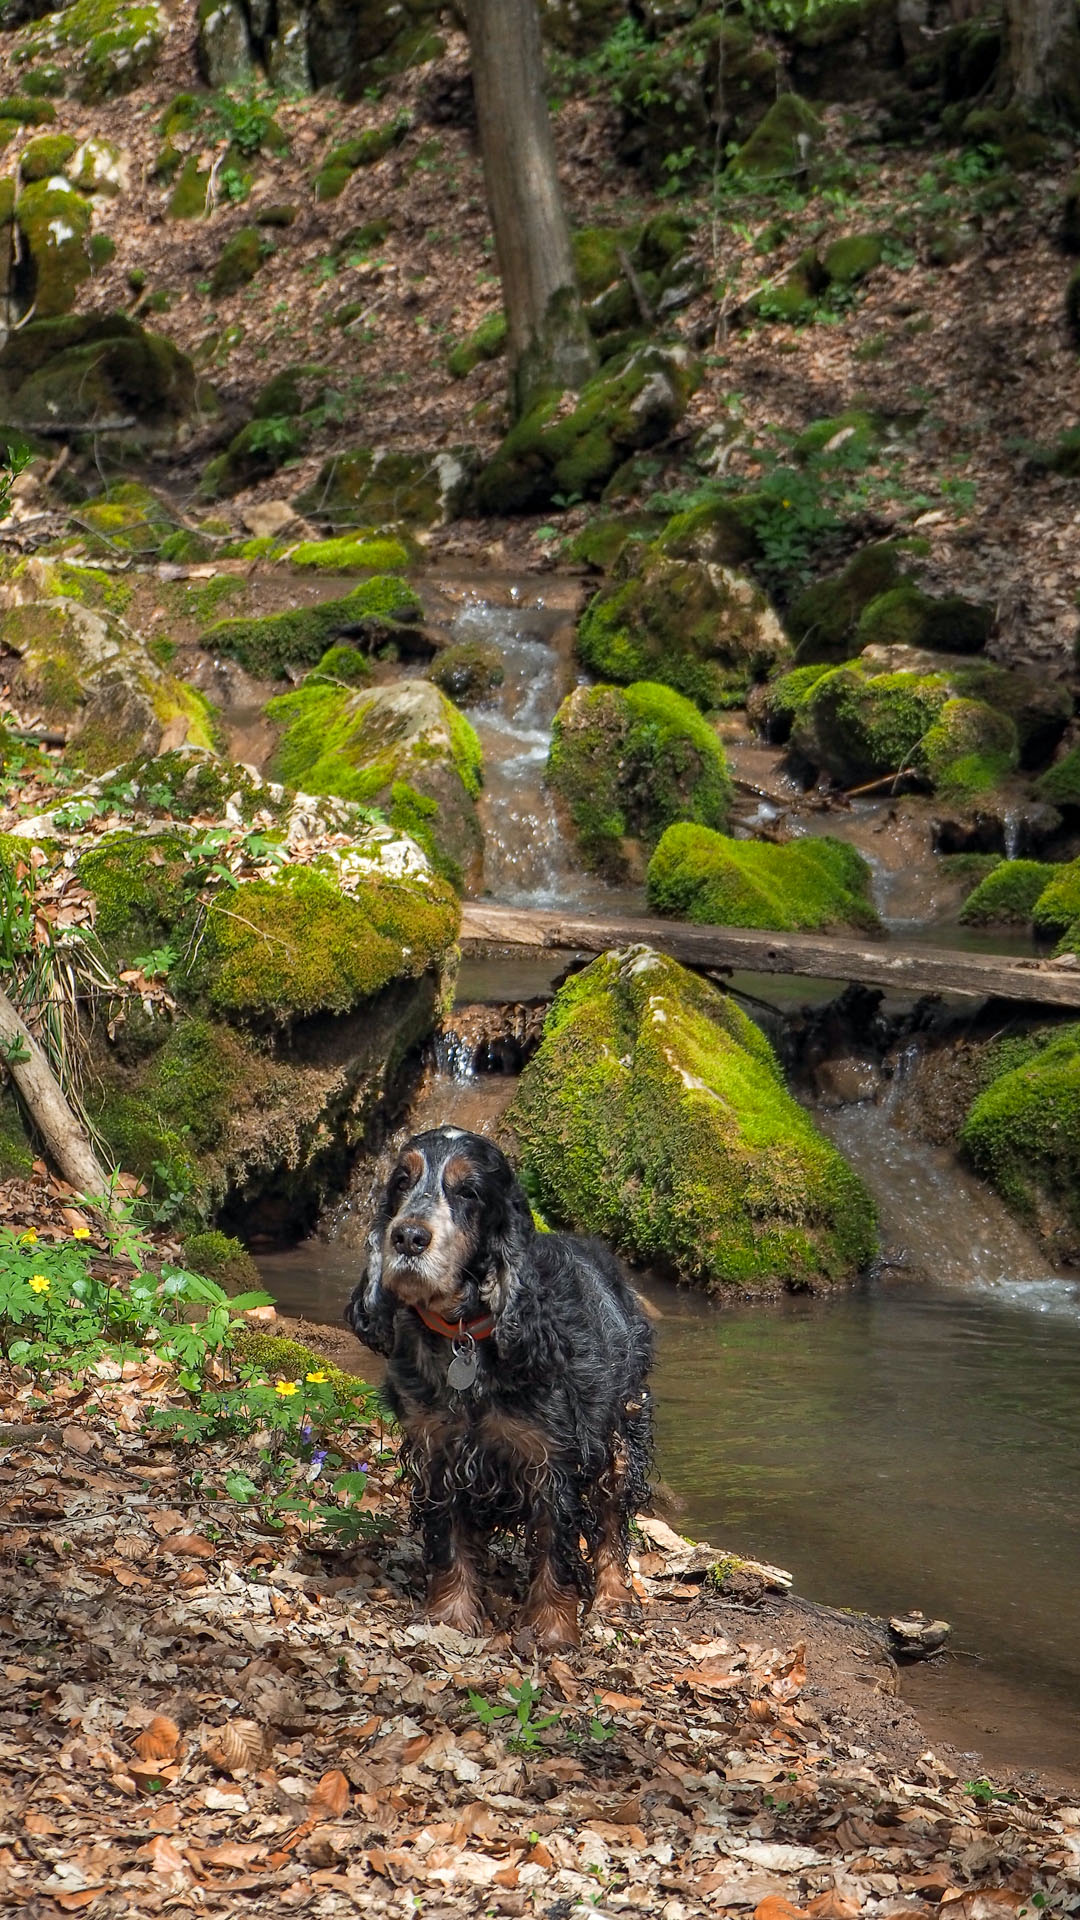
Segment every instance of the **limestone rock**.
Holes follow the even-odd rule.
[[[197,17],[198,21],[196,52],[200,74],[210,88],[218,88],[245,84],[254,78],[254,71],[247,16],[239,0],[200,0]]]

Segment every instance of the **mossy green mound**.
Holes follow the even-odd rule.
[[[884,241],[881,235],[874,233],[847,235],[832,243],[824,252],[823,265],[831,284],[847,287],[858,284],[880,265],[884,255]]]
[[[870,896],[871,872],[863,858],[849,844],[829,838],[804,838],[781,844],[735,840],[701,826],[677,823],[666,830],[649,864],[647,880],[649,905],[660,912],[704,924],[741,926],[785,931],[852,927],[875,931],[881,926]]]
[[[55,31],[61,44],[77,52],[79,71],[77,90],[81,100],[92,104],[136,88],[154,68],[160,55],[167,27],[165,16],[153,0],[75,0],[56,17]]]
[[[354,631],[371,639],[393,638],[394,629],[419,619],[422,609],[418,596],[405,580],[393,575],[377,575],[354,588],[349,594],[306,607],[273,615],[224,619],[211,626],[201,638],[201,644],[229,655],[253,672],[269,678],[281,678],[286,667],[318,663],[335,636]]]
[[[113,551],[126,552],[145,556],[159,553],[163,544],[176,530],[176,524],[166,504],[147,488],[136,482],[122,482],[109,487],[101,497],[82,503],[76,510],[79,522],[88,532],[87,546],[93,552],[103,554]]]
[[[110,425],[110,446],[115,449],[168,438],[202,397],[191,359],[171,342],[149,332],[123,314],[94,315],[70,314],[52,319],[34,319],[10,335],[0,351],[0,412],[5,422],[32,435],[40,426],[51,432],[59,419],[73,432],[90,432],[99,424]],[[130,418],[131,426],[120,431],[116,423]]]
[[[1040,798],[1055,806],[1074,812],[1080,809],[1080,748],[1072,747],[1062,758],[1047,769],[1037,783],[1037,791]]]
[[[646,346],[604,367],[584,388],[573,407],[566,409],[562,392],[553,389],[540,396],[528,412],[512,429],[476,480],[476,502],[481,513],[512,514],[545,509],[557,497],[597,498],[629,456],[666,438],[681,419],[697,383],[697,369],[685,349]]]
[[[1018,764],[1019,744],[1016,727],[1009,715],[970,695],[962,672],[955,677],[939,672],[875,672],[862,662],[834,669],[815,678],[794,710],[790,750],[797,761],[829,774],[843,786],[853,787],[890,774],[910,773],[961,802],[992,790]]]
[[[89,244],[92,216],[89,201],[60,176],[39,179],[24,187],[15,203],[15,220],[25,252],[16,272],[16,290],[21,300],[43,320],[69,312],[80,286],[90,277],[92,266]]]
[[[857,630],[860,647],[902,644],[933,651],[962,654],[978,653],[985,645],[993,626],[993,609],[967,601],[960,596],[932,597],[907,580],[889,588],[863,608]]]
[[[475,329],[452,349],[447,357],[447,368],[455,379],[464,379],[478,365],[498,358],[505,352],[507,329],[505,314],[500,311],[489,316]]]
[[[505,676],[502,652],[494,643],[477,640],[457,643],[441,651],[436,657],[428,671],[428,676],[452,701],[470,703],[485,700],[503,683]]]
[[[374,164],[405,138],[412,125],[411,116],[401,113],[384,126],[367,128],[357,136],[332,148],[328,151],[315,176],[315,199],[321,201],[337,199],[356,170]]]
[[[1080,1026],[1071,1024],[1026,1037],[1021,1043],[1002,1043],[991,1062],[991,1079],[972,1104],[961,1129],[961,1145],[976,1170],[993,1184],[1007,1204],[1035,1229],[1057,1258],[1075,1261],[1080,1255]]]
[[[289,563],[297,568],[321,571],[370,571],[384,574],[401,572],[415,561],[419,550],[411,540],[407,544],[400,538],[359,532],[354,535],[299,543],[288,552]]]
[[[386,807],[393,822],[420,842],[438,870],[457,882],[478,869],[482,843],[474,804],[483,780],[481,747],[470,724],[437,687],[426,681],[404,679],[384,688],[351,690],[315,680],[269,703],[268,716],[282,731],[270,765],[275,776],[307,793],[332,795],[362,804]]]
[[[681,8],[658,19],[658,37],[641,49],[620,76],[619,89],[623,128],[620,149],[623,159],[639,167],[657,187],[670,184],[671,155],[679,156],[681,178],[688,168],[715,169],[719,128],[725,141],[744,141],[775,101],[782,81],[776,55],[745,18]],[[683,25],[686,12],[694,15]]]
[[[586,860],[616,875],[626,870],[625,841],[633,838],[651,849],[672,822],[686,819],[719,829],[728,825],[733,791],[722,746],[693,704],[666,686],[644,681],[624,689],[603,686],[578,688],[563,704],[555,719],[547,771],[548,782],[567,804]]]
[[[730,162],[730,170],[740,177],[764,181],[798,177],[807,174],[812,159],[824,136],[825,129],[820,117],[808,103],[795,93],[783,93]]]
[[[188,1269],[212,1279],[232,1293],[261,1289],[261,1283],[258,1268],[254,1260],[238,1240],[216,1230],[187,1235],[183,1245],[183,1263]]]
[[[800,663],[840,662],[856,655],[864,643],[857,633],[858,622],[865,608],[897,584],[900,572],[900,549],[893,542],[878,542],[863,549],[850,560],[841,572],[815,583],[798,596],[789,611],[786,623]]]
[[[240,229],[225,242],[211,276],[210,289],[212,298],[219,299],[235,292],[253,280],[272,249],[259,227],[246,227]]]
[[[1053,868],[1051,877],[1034,904],[1032,915],[1035,925],[1047,931],[1062,933],[1061,949],[1074,950],[1080,942],[1080,859]]]
[[[936,793],[963,803],[993,791],[1017,768],[1019,756],[1018,733],[1011,718],[980,701],[958,698],[947,700],[922,738],[919,749],[920,762]]]
[[[578,628],[578,652],[585,666],[603,678],[622,683],[647,680],[664,682],[705,709],[739,705],[752,682],[786,659],[790,647],[778,620],[760,588],[720,564],[671,559],[655,544],[634,551],[629,576],[603,587],[583,613]]]
[[[775,1056],[763,1035],[728,996],[645,947],[604,955],[560,990],[548,1015],[540,1049],[525,1071],[508,1118],[520,1142],[524,1174],[549,1219],[607,1237],[635,1260],[657,1264],[709,1290],[776,1291],[850,1279],[874,1254],[874,1209],[865,1188],[786,1090]]]
[[[72,136],[62,133],[53,133],[40,136],[28,143],[19,156],[19,168],[24,182],[29,183],[42,181],[63,172],[77,146],[77,142]]]
[[[303,419],[284,416],[276,418],[261,417],[251,420],[235,434],[222,454],[213,457],[207,464],[200,479],[199,493],[206,502],[230,496],[269,477],[302,454],[307,440],[307,430]]]
[[[751,689],[747,702],[747,715],[771,742],[784,742],[789,738],[795,718],[811,689],[822,676],[830,670],[826,663],[793,668],[775,679]]]
[[[449,451],[433,455],[356,447],[332,456],[323,466],[313,485],[295,498],[297,511],[315,522],[337,531],[353,528],[359,524],[386,525],[401,521],[408,526],[426,526],[454,518],[464,505],[470,483],[469,450]]]
[[[1013,859],[1000,861],[975,887],[965,900],[959,918],[964,924],[1021,926],[1030,925],[1039,897],[1054,878],[1056,870],[1052,864],[1026,859]]]

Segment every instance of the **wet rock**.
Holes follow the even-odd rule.
[[[653,910],[703,924],[754,927],[779,930],[857,928],[876,932],[881,926],[870,896],[871,868],[850,844],[826,837],[806,837],[784,843],[740,840],[685,822],[667,827],[648,866],[647,885],[649,905]]]
[[[814,1091],[819,1104],[825,1108],[838,1108],[875,1100],[882,1086],[881,1070],[877,1062],[857,1055],[824,1059],[817,1065],[814,1075]]]
[[[466,447],[433,454],[401,452],[367,448],[348,449],[327,459],[313,485],[295,499],[297,511],[332,530],[364,524],[377,525],[400,520],[408,525],[444,524],[464,509],[475,467],[475,451]]]
[[[787,1092],[768,1041],[729,997],[646,947],[604,955],[560,989],[547,1020],[542,1044],[524,1074],[508,1119],[546,1218],[609,1238],[632,1258],[655,1263],[711,1291],[766,1292],[852,1278],[874,1247],[873,1207],[861,1183]]]
[[[631,861],[626,842],[640,842],[650,851],[666,828],[679,818],[722,829],[730,822],[732,790],[723,749],[713,730],[689,701],[658,683],[640,682],[626,688],[581,686],[564,701],[555,719],[547,770],[547,782],[566,803],[585,859],[614,877],[624,876]]]
[[[197,15],[196,55],[200,74],[210,88],[218,88],[245,84],[254,78],[255,71],[250,41],[247,15],[239,0],[200,0]]]
[[[942,1650],[951,1634],[950,1624],[940,1620],[927,1621],[921,1613],[916,1612],[910,1615],[890,1617],[888,1627],[891,1650],[898,1659],[913,1661],[929,1658]]]
[[[441,650],[427,676],[452,700],[469,704],[484,700],[502,684],[505,676],[501,651],[495,644],[482,641],[465,641]]]

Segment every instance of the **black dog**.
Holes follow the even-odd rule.
[[[368,1267],[347,1308],[347,1320],[363,1344],[389,1357],[386,1397],[406,1436],[403,1457],[414,1484],[413,1515],[423,1534],[429,1617],[475,1633],[484,1625],[478,1578],[483,1543],[497,1531],[524,1529],[532,1576],[522,1620],[544,1647],[578,1643],[578,1600],[611,1608],[631,1599],[627,1581],[628,1519],[645,1498],[651,1450],[651,1411],[646,1379],[652,1356],[652,1331],[612,1255],[600,1242],[536,1231],[527,1199],[505,1156],[483,1137],[448,1127],[420,1134],[403,1146],[369,1239]]]

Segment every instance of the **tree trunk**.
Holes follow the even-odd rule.
[[[100,1165],[86,1133],[73,1114],[52,1071],[44,1051],[30,1033],[10,1000],[0,991],[0,1044],[5,1050],[16,1040],[30,1058],[11,1062],[8,1068],[17,1090],[52,1159],[62,1176],[79,1194],[98,1201],[108,1192],[109,1178]]]
[[[486,186],[508,326],[507,342],[512,412],[518,419],[545,388],[579,390],[598,367],[597,356],[581,306],[567,222],[557,175],[552,134],[543,85],[543,62],[536,0],[466,0],[472,74]]]
[[[1080,37],[1075,0],[1007,0],[1006,11],[1008,72],[1012,99],[1028,110],[1074,109],[1080,100]]]

